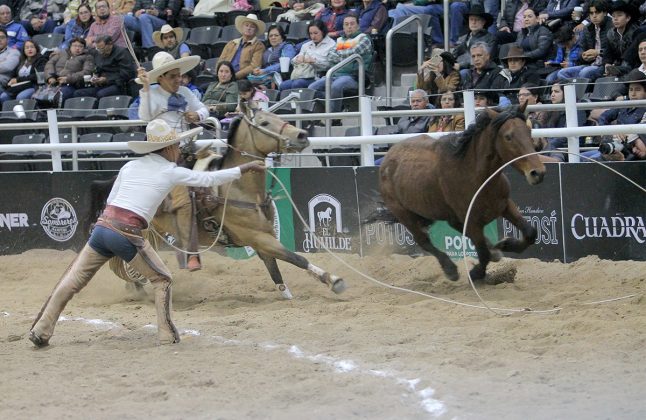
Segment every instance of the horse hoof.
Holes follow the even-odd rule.
[[[345,291],[346,287],[345,283],[343,279],[340,278],[333,282],[331,289],[335,294],[339,294]]]
[[[473,281],[480,281],[486,278],[486,272],[478,267],[479,266],[475,266],[469,273],[472,280]]]
[[[287,286],[283,284],[277,286],[281,294],[284,299],[289,300],[293,299],[293,296]]]
[[[45,347],[49,345],[48,340],[44,340],[33,332],[34,331],[30,331],[29,336],[29,340],[33,343],[35,347],[40,348],[41,348]]]

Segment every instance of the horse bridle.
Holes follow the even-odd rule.
[[[269,130],[255,123],[255,112],[253,119],[248,117],[244,112],[242,118],[247,124],[249,126],[271,138],[277,141],[275,153],[280,155],[281,145],[286,149],[291,146],[290,138],[282,134],[285,128],[290,125],[288,122],[283,122],[283,123],[278,133]],[[254,147],[258,149],[255,138],[253,134],[250,129],[250,133]]]

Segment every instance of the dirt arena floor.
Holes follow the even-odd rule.
[[[554,314],[519,313],[501,317],[486,309],[461,306],[387,288],[366,280],[327,254],[310,256],[315,263],[347,278],[348,291],[337,296],[299,270],[280,263],[295,299],[283,301],[258,259],[237,261],[209,253],[203,271],[192,274],[178,270],[173,253],[162,254],[175,276],[173,317],[182,334],[181,344],[157,346],[154,307],[150,296],[133,296],[106,266],[66,308],[48,348],[36,351],[26,337],[33,318],[75,253],[36,249],[21,255],[0,257],[0,371],[0,419],[139,418],[198,419],[646,419],[646,281],[646,262],[608,262],[591,257],[569,264],[507,259],[491,266],[494,277],[513,282],[477,286],[485,302],[498,308],[530,308],[536,310],[562,309]],[[343,261],[385,283],[472,305],[482,305],[464,277],[454,284],[444,279],[434,259],[400,256],[360,257],[343,255]]]

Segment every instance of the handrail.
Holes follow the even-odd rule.
[[[387,106],[392,106],[392,45],[392,38],[395,33],[410,23],[415,22],[417,25],[417,35],[418,57],[418,69],[422,64],[424,47],[422,21],[421,16],[413,15],[393,27],[387,32],[385,44],[386,52],[386,96]]]
[[[286,103],[291,102],[295,105],[295,110],[296,114],[301,114],[302,110],[300,101],[301,95],[301,91],[296,92],[291,92],[284,98],[277,102],[266,110],[269,112],[272,112],[276,110]],[[302,124],[301,120],[296,120],[296,128],[302,128]]]
[[[331,88],[332,80],[331,78],[334,73],[351,62],[355,61],[359,64],[358,75],[358,85],[359,83],[358,96],[360,97],[365,95],[365,64],[361,55],[355,53],[333,66],[326,72],[325,81],[325,113],[330,115],[331,99]],[[331,135],[331,123],[330,119],[326,119],[325,125],[326,135]],[[342,100],[342,98],[338,98],[337,100]]]

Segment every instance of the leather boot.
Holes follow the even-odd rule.
[[[62,277],[45,303],[35,320],[31,328],[29,339],[38,347],[42,347],[47,346],[52,335],[57,321],[60,315],[69,300],[84,287],[85,287],[100,268],[109,258],[99,254],[86,244],[85,246],[70,265]]]
[[[154,290],[156,313],[157,313],[158,335],[160,344],[167,344],[178,343],[180,340],[180,336],[171,319],[171,276],[163,262],[147,241],[143,249],[128,264],[149,280]]]

